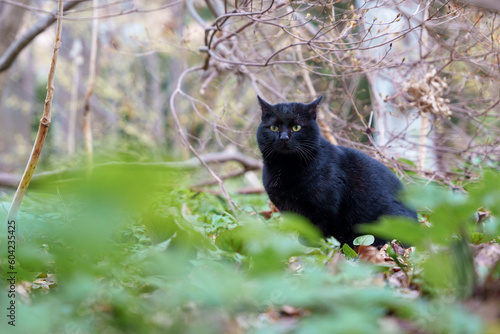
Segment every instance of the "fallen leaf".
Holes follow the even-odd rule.
[[[367,262],[377,264],[386,263],[386,259],[385,261],[386,255],[385,250],[381,249],[381,250],[373,246],[366,246],[360,245],[358,249],[359,258],[364,261]]]

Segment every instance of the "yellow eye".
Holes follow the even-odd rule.
[[[294,125],[292,128],[292,130],[296,132],[300,130],[301,128],[301,126],[299,125]]]
[[[270,127],[271,131],[276,132],[278,131],[279,127],[275,125],[273,125]]]

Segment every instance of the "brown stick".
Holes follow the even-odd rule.
[[[29,185],[34,172],[44,143],[51,121],[51,107],[54,91],[54,80],[55,70],[61,42],[63,6],[63,1],[59,0],[58,8],[57,29],[56,37],[51,65],[48,78],[47,91],[44,108],[43,115],[41,119],[38,131],[32,151],[26,168],[20,183],[15,194],[14,198],[7,217],[8,221],[15,220],[25,194]]]
[[[237,177],[245,174],[248,171],[245,169],[241,170],[240,170],[228,173],[224,175],[221,175],[219,176],[221,180],[225,180],[231,178]],[[218,184],[218,181],[214,179],[206,181],[197,184],[193,187],[196,188],[200,188],[206,186]]]
[[[265,189],[263,188],[252,187],[250,188],[242,188],[235,191],[236,194],[245,195],[260,194],[265,193]],[[205,189],[198,187],[192,187],[191,190],[198,193],[204,192],[219,196],[223,195],[221,191],[219,190],[209,189]]]
[[[83,117],[83,129],[85,146],[87,157],[87,165],[89,169],[93,163],[93,140],[91,122],[90,99],[92,95],[95,84],[96,72],[97,51],[98,15],[98,0],[93,0],[93,14],[94,18],[92,24],[91,54],[89,65],[89,78],[88,89],[86,93],[85,98]]]

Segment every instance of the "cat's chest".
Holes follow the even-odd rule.
[[[293,206],[301,203],[313,193],[314,183],[311,179],[311,175],[298,171],[292,171],[288,168],[264,168],[263,179],[265,188],[271,200],[275,204],[278,206],[285,207]]]
[[[263,173],[263,179],[266,189],[279,190],[284,190],[299,189],[309,183],[310,183],[310,176],[306,173],[288,168],[285,167],[281,168],[273,168],[265,167]]]
[[[342,197],[344,186],[344,180],[333,166],[317,164],[311,164],[307,166],[293,165],[275,167],[264,164],[263,177],[264,185],[270,199],[280,211],[292,211],[303,215],[311,219],[318,215],[333,215],[337,210]]]

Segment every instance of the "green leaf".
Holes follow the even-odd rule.
[[[341,245],[341,244],[335,237],[331,236],[331,237],[326,238],[326,244],[331,248],[340,247]]]
[[[283,220],[279,226],[282,231],[288,232],[297,233],[301,239],[301,240],[305,241],[308,246],[320,246],[322,238],[322,234],[319,229],[306,219],[301,216],[286,212],[288,213],[283,214]]]
[[[237,227],[231,230],[227,230],[223,232],[218,235],[215,241],[216,246],[221,249],[225,251],[232,252],[236,252],[242,254],[244,251],[243,247],[244,243],[240,233],[241,227]]]
[[[356,246],[361,246],[359,245],[367,246],[372,245],[375,240],[374,236],[372,235],[362,235],[354,239],[353,244]]]
[[[470,201],[472,201],[476,209],[480,207],[485,207],[492,212],[493,215],[496,216],[500,215],[500,173],[490,170],[485,172],[483,179],[479,183],[471,185],[469,191]]]
[[[350,259],[358,257],[358,255],[348,244],[344,244],[342,247],[342,250],[346,258]]]
[[[365,233],[369,233],[381,238],[389,240],[395,239],[409,245],[421,245],[425,243],[429,234],[429,228],[421,225],[411,220],[398,217],[384,217],[380,223],[372,224],[366,224],[360,225],[359,230]]]
[[[487,241],[488,238],[487,237],[484,233],[477,232],[473,232],[471,235],[471,243],[477,245],[486,241]]]

